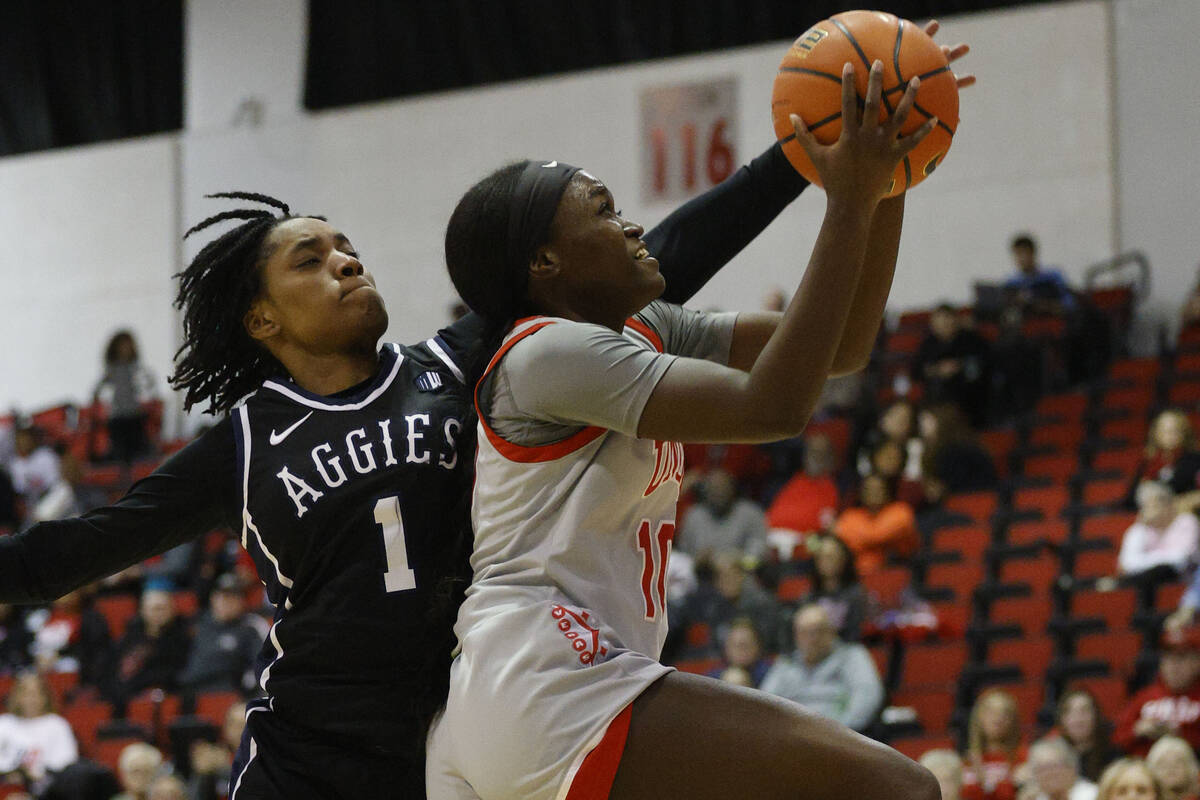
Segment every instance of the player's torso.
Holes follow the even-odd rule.
[[[431,593],[444,573],[457,530],[453,509],[464,491],[461,444],[466,396],[458,378],[427,349],[389,346],[384,349],[380,372],[372,381],[344,398],[312,397],[291,384],[268,382],[233,414],[245,502],[240,533],[277,608],[276,623],[264,647],[261,682],[270,694],[286,700],[291,691],[307,692],[311,683],[349,692],[345,704],[368,701],[369,692],[404,691],[402,674],[419,653]],[[390,704],[378,693],[380,710]]]

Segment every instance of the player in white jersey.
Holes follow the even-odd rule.
[[[447,230],[447,262],[455,285],[470,306],[507,332],[475,391],[480,430],[474,503],[474,578],[456,625],[461,651],[454,662],[447,707],[430,731],[426,783],[430,800],[581,800],[585,798],[936,798],[938,785],[929,773],[891,750],[779,698],[671,670],[657,662],[665,633],[664,581],[678,491],[680,442],[769,441],[797,434],[807,421],[827,376],[865,364],[891,284],[904,199],[883,201],[895,164],[933,128],[929,123],[907,138],[898,133],[916,94],[913,81],[891,120],[880,124],[881,65],[875,64],[860,115],[849,67],[843,77],[843,133],[836,144],[821,147],[795,117],[796,134],[820,172],[828,195],[826,215],[801,286],[784,314],[704,315],[653,302],[664,289],[663,279],[641,240],[642,228],[621,218],[605,185],[588,173],[558,162],[522,162],[498,171],[466,193]]]

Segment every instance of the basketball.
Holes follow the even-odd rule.
[[[903,135],[910,135],[931,117],[939,119],[936,128],[898,165],[888,196],[895,196],[920,183],[940,165],[950,147],[958,122],[958,92],[956,79],[940,46],[917,25],[885,12],[859,10],[840,13],[813,26],[793,43],[781,62],[773,87],[772,112],[775,133],[790,163],[814,185],[822,185],[816,169],[795,137],[789,114],[798,114],[819,142],[831,145],[841,133],[841,76],[844,63],[853,63],[856,89],[860,104],[865,96],[871,64],[877,59],[883,62],[881,121],[889,117],[903,96],[908,81],[917,76],[921,80],[913,109],[902,128]]]

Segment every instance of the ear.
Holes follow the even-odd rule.
[[[530,280],[543,280],[557,276],[561,270],[562,265],[556,253],[546,245],[538,248],[530,265]]]
[[[248,334],[255,340],[264,341],[273,337],[279,333],[280,327],[274,316],[273,310],[268,302],[261,298],[257,298],[252,303],[243,318],[243,325]]]

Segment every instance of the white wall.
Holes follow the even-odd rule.
[[[469,184],[506,160],[524,157],[557,158],[585,165],[608,182],[628,215],[651,226],[671,209],[639,204],[637,96],[643,87],[731,74],[740,79],[739,158],[745,162],[772,142],[768,95],[785,43],[311,114],[296,109],[299,94],[273,79],[241,81],[240,73],[270,70],[263,53],[273,51],[280,74],[295,74],[303,2],[270,0],[271,14],[252,12],[230,0],[194,0],[189,5],[188,119],[196,124],[179,138],[181,175],[173,176],[169,137],[0,161],[0,207],[21,212],[0,214],[0,234],[19,232],[20,252],[34,254],[56,275],[53,304],[72,319],[68,329],[5,289],[0,341],[24,343],[21,355],[3,352],[4,396],[31,408],[93,381],[100,337],[122,323],[135,322],[155,370],[166,372],[175,334],[169,300],[176,232],[223,207],[202,193],[241,188],[275,194],[302,212],[326,214],[349,234],[378,278],[391,313],[390,338],[412,341],[441,325],[453,296],[442,262],[442,233],[453,204]],[[1187,53],[1167,92],[1128,97],[1122,87],[1150,84],[1125,61],[1149,71],[1152,59],[1137,59],[1163,27],[1179,38],[1195,26],[1196,0],[1118,0],[1116,35],[1137,45],[1129,58],[1114,63],[1136,77],[1120,80],[1120,171],[1113,168],[1109,0],[1082,0],[943,20],[942,42],[969,41],[974,51],[961,63],[981,80],[963,95],[961,128],[946,163],[911,196],[892,308],[926,305],[941,298],[967,301],[973,280],[997,279],[1011,271],[1007,243],[1014,231],[1030,230],[1041,239],[1044,256],[1077,277],[1085,265],[1113,253],[1120,207],[1120,245],[1150,247],[1160,272],[1200,249],[1180,218],[1192,209],[1173,196],[1158,200],[1161,177],[1138,183],[1144,167],[1126,152],[1130,143],[1156,142],[1138,150],[1150,162],[1163,128],[1185,130],[1189,75],[1195,73],[1197,54]],[[796,285],[819,222],[823,196],[811,190],[696,299],[698,305],[756,307],[769,287]],[[135,259],[140,294],[126,295],[96,275],[122,255]],[[230,128],[230,114],[246,93],[266,99],[262,126]],[[12,249],[0,251],[0,275],[20,276],[27,267]],[[61,378],[62,350],[79,351],[78,377]],[[136,218],[140,250],[126,254],[128,220]],[[1115,202],[1114,175],[1131,198]],[[1149,104],[1136,115],[1123,111],[1133,100]],[[1141,6],[1172,6],[1166,13],[1142,13]],[[1175,293],[1175,284],[1159,278],[1158,292]],[[262,45],[253,57],[246,54],[246,38]],[[49,363],[61,377],[42,378]],[[1176,216],[1160,213],[1169,200]],[[173,211],[177,188],[181,220]],[[183,248],[188,256],[204,238]],[[1153,166],[1172,171],[1174,161]],[[235,24],[237,36],[221,34]]]

